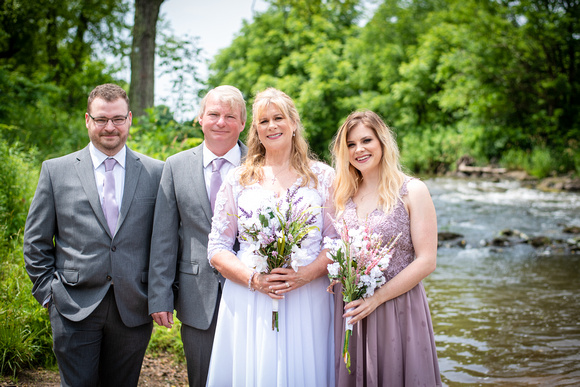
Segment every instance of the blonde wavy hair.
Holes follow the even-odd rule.
[[[356,111],[349,115],[335,137],[332,144],[333,164],[336,172],[335,185],[335,205],[337,214],[341,214],[344,210],[347,202],[357,191],[363,179],[362,174],[349,162],[349,150],[347,144],[347,136],[350,131],[360,124],[374,131],[381,145],[382,155],[379,166],[379,185],[377,189],[379,193],[379,207],[384,213],[389,213],[401,198],[400,191],[405,179],[405,175],[402,170],[399,159],[399,150],[393,133],[390,129],[377,114],[371,111]]]
[[[247,145],[248,149],[246,157],[240,177],[240,183],[244,186],[259,182],[263,179],[263,172],[262,168],[265,162],[266,150],[264,146],[260,142],[257,129],[260,117],[267,108],[272,105],[279,109],[283,116],[291,122],[295,127],[295,136],[292,137],[292,149],[290,159],[290,165],[298,174],[302,178],[302,182],[301,186],[309,186],[312,181],[317,188],[318,182],[317,176],[311,171],[310,164],[316,160],[310,152],[308,144],[303,134],[304,129],[302,126],[299,114],[292,99],[285,93],[274,88],[269,88],[257,94],[254,101],[252,111],[252,121],[247,138]]]

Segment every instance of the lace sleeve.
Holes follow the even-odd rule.
[[[317,163],[314,169],[319,179],[319,185],[318,189],[321,195],[323,204],[322,213],[322,219],[323,223],[321,233],[323,237],[338,238],[338,234],[334,226],[334,217],[335,213],[334,200],[334,185],[335,171],[328,165],[321,163]],[[328,248],[329,247],[323,244],[322,249]]]
[[[218,251],[228,251],[235,255],[233,248],[237,234],[237,220],[235,216],[238,212],[237,205],[239,190],[239,185],[236,178],[236,169],[229,172],[216,197],[214,214],[212,220],[212,227],[209,236],[207,252],[208,252],[208,259],[211,267],[211,259]]]

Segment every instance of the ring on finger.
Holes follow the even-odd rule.
[[[285,282],[287,288],[290,288],[290,286],[289,282]]]

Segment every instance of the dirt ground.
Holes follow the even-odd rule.
[[[168,355],[161,355],[156,358],[146,355],[142,368],[139,383],[139,387],[184,387],[188,385],[186,366],[176,362]],[[0,387],[56,387],[60,386],[60,378],[58,372],[44,369],[38,369],[34,370],[27,370],[20,373],[15,381],[5,376],[0,376]]]

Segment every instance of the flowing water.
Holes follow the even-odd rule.
[[[519,243],[506,247],[494,247],[485,242],[497,237],[503,229],[517,230],[529,237],[542,236],[565,241],[579,236],[563,233],[565,226],[580,226],[580,195],[573,193],[547,193],[522,187],[516,182],[492,182],[439,178],[427,180],[437,211],[439,231],[447,231],[462,234],[466,247],[458,247],[456,243],[445,243],[439,248],[437,269],[424,282],[429,299],[442,378],[446,386],[580,386],[580,254],[571,254],[568,250],[549,247],[535,248],[528,244]]]

